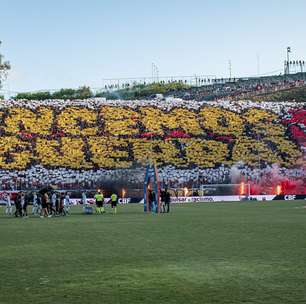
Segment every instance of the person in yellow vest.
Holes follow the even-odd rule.
[[[113,193],[111,196],[111,205],[113,212],[113,214],[116,214],[117,212],[117,207],[118,197],[116,193]]]
[[[96,210],[98,214],[100,214],[105,213],[104,206],[104,198],[103,194],[100,189],[99,189],[95,195],[94,197],[96,202]]]

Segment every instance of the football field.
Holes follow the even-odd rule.
[[[0,207],[0,303],[32,303],[107,303],[137,304],[156,303],[160,304],[227,303],[260,303],[289,304],[306,303],[306,207],[306,202],[265,202],[188,204],[172,206],[172,213],[158,215],[144,214],[140,205],[129,205],[119,206],[117,215],[113,216],[108,208],[105,215],[83,215],[80,207],[72,207],[72,215],[68,217],[22,219],[3,216],[4,208]]]

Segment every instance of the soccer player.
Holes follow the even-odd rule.
[[[68,193],[68,191],[65,196],[64,203],[64,209],[65,215],[69,215],[70,213],[70,197]]]
[[[5,196],[6,201],[6,205],[5,214],[8,215],[12,215],[12,210],[11,197],[10,193],[6,193],[6,198]]]
[[[162,189],[161,194],[160,192],[161,206],[161,212],[164,213],[166,212],[166,204],[165,206],[166,194],[165,189]]]
[[[37,213],[38,215],[41,214],[42,210],[42,195],[38,193],[39,194],[35,193],[34,194],[34,201],[36,196],[37,202]]]
[[[66,215],[64,205],[65,197],[64,193],[61,193],[60,196],[59,212],[60,215],[64,216]]]
[[[104,198],[103,194],[100,189],[99,189],[95,195],[94,197],[96,202],[96,209],[98,214],[105,213],[104,208]]]
[[[37,194],[35,191],[33,194],[33,199],[32,197],[33,202],[31,203],[33,203],[32,210],[32,215],[37,215],[39,211],[38,199]]]
[[[25,202],[23,208],[23,212],[25,217],[29,217],[28,216],[27,208],[28,206],[32,201],[32,193],[30,192],[26,192],[25,195],[25,199],[24,197]]]
[[[87,204],[87,200],[86,193],[84,190],[82,193],[82,201],[81,199],[82,203],[84,212]]]
[[[41,216],[40,216],[41,218],[46,217],[48,217],[49,216],[48,211],[48,209],[49,197],[47,192],[45,192],[42,196],[42,207]]]
[[[28,195],[26,193],[22,192],[21,195],[21,201],[22,211],[23,217],[28,217],[27,211],[28,201]]]
[[[155,195],[154,190],[153,192],[150,188],[148,196],[149,204],[149,211],[154,212],[155,208]]]
[[[51,201],[50,212],[55,215],[56,215],[56,206],[57,196],[56,192],[53,192],[51,197]]]
[[[170,199],[171,201],[170,192],[169,194],[167,187],[165,190],[165,204],[167,211],[165,212],[169,213],[170,211]]]
[[[116,193],[113,193],[111,196],[111,206],[113,211],[113,215],[117,213],[117,207],[118,197]]]
[[[22,217],[22,212],[21,197],[21,193],[17,193],[17,195],[15,201],[15,217],[19,217],[18,216]]]
[[[60,203],[61,199],[60,197],[60,193],[58,193],[56,198],[56,202],[55,207],[57,217],[60,213]]]

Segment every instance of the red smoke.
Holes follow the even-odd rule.
[[[276,195],[277,193],[277,187],[280,186],[280,194],[285,195],[297,195],[306,194],[306,180],[302,178],[293,180],[292,179],[284,178],[282,180],[278,181],[268,181],[267,178],[263,177],[262,180],[257,183],[252,181],[247,181],[250,185],[250,194],[253,195],[259,195],[263,194],[270,195]]]

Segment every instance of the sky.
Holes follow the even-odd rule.
[[[302,0],[240,0],[156,0],[152,1],[138,0],[0,0],[0,39],[3,43],[0,51],[11,63],[12,69],[4,88],[13,92],[43,90],[53,90],[63,88],[76,88],[82,85],[98,88],[104,85],[104,79],[115,78],[151,77],[152,62],[158,67],[160,76],[198,75],[214,75],[218,77],[229,77],[229,59],[232,66],[232,76],[239,77],[275,72],[276,75],[282,72],[287,46],[291,46],[293,59],[306,59],[306,1]]]

